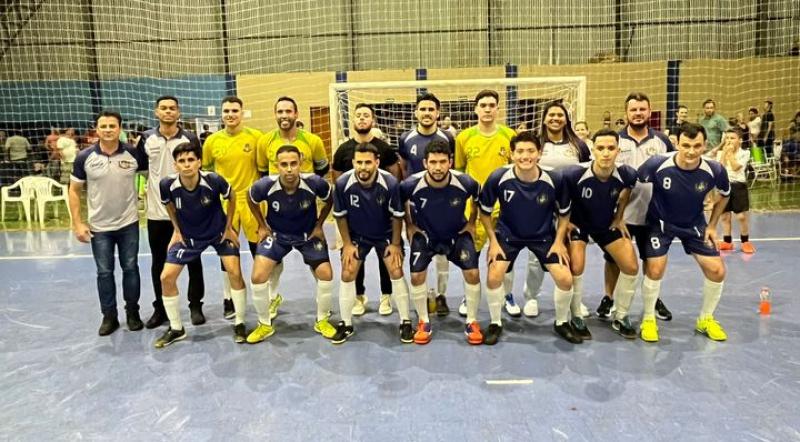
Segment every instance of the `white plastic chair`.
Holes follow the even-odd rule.
[[[751,166],[753,171],[753,178],[749,188],[753,188],[757,181],[765,181],[769,182],[771,187],[773,187],[779,182],[778,165],[775,156],[766,156],[766,154],[763,162],[751,162]]]
[[[37,177],[27,177],[31,179],[31,185],[34,189],[34,193],[40,225],[43,229],[47,202],[56,202],[63,201],[67,208],[67,212],[71,219],[71,214],[69,211],[68,194],[68,190],[67,186],[59,183],[51,178],[39,176]],[[55,217],[58,218],[58,204],[56,204],[54,212]],[[60,190],[54,194],[53,190],[54,188]]]
[[[23,207],[23,211],[28,224],[30,225],[31,221],[30,204],[35,195],[34,188],[31,186],[32,182],[29,178],[37,178],[35,177],[23,177],[10,186],[3,186],[0,190],[0,198],[2,198],[1,209],[0,207],[1,215],[0,220],[5,221],[6,205],[8,203],[21,203]],[[10,191],[15,189],[19,190],[20,196],[11,196]],[[19,218],[21,221],[22,217],[22,213],[21,211]]]

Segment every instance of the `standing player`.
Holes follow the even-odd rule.
[[[540,142],[532,132],[524,132],[512,138],[510,143],[513,164],[498,169],[492,173],[481,190],[480,199],[480,219],[489,237],[487,283],[487,297],[491,322],[484,336],[484,343],[491,346],[497,342],[502,332],[503,283],[505,274],[522,249],[527,248],[550,273],[555,283],[554,296],[556,315],[554,329],[557,334],[572,343],[582,343],[581,337],[572,330],[569,321],[570,305],[572,297],[572,277],[568,266],[569,258],[566,244],[570,207],[569,195],[558,172],[541,170],[537,164],[541,154]],[[495,228],[491,216],[498,201],[501,209]],[[554,227],[554,219],[557,215],[557,228]]]
[[[433,94],[427,93],[417,97],[415,115],[418,123],[415,129],[405,132],[399,137],[398,146],[398,152],[403,161],[404,176],[408,177],[414,174],[425,170],[424,163],[427,148],[432,141],[441,140],[449,146],[451,157],[455,147],[454,140],[448,131],[438,128],[437,123],[439,118],[440,100]],[[442,255],[437,255],[435,259],[437,274],[437,290],[428,293],[429,308],[440,316],[445,316],[450,313],[446,300],[446,292],[449,275],[449,267],[447,257]]]
[[[673,145],[665,135],[649,127],[651,111],[649,98],[645,94],[638,92],[632,92],[626,97],[625,104],[628,124],[619,134],[619,154],[616,161],[618,165],[627,165],[637,169],[648,159],[657,155],[662,155],[674,150]],[[652,184],[637,182],[632,190],[629,202],[624,214],[627,229],[635,241],[640,259],[644,260],[645,244],[649,241],[646,223],[646,215],[652,192]],[[620,271],[619,267],[606,256],[605,271],[605,294],[597,310],[598,318],[608,319],[615,303],[612,298]],[[672,319],[671,313],[659,297],[656,301],[656,314],[659,319],[667,321]]]
[[[246,290],[240,267],[238,234],[232,227],[232,220],[235,213],[236,198],[231,186],[214,172],[200,172],[202,152],[198,142],[186,142],[175,147],[172,154],[177,174],[162,179],[159,186],[161,203],[165,205],[174,229],[167,253],[166,263],[160,277],[163,293],[163,304],[171,326],[155,343],[155,348],[162,348],[187,337],[180,318],[177,280],[183,268],[187,263],[199,260],[201,254],[209,245],[215,249],[231,279],[232,297],[236,312],[234,331],[235,342],[243,343],[246,337],[244,320],[245,316]],[[227,216],[223,211],[220,196],[228,200]]]
[[[404,180],[401,186],[402,200],[407,203],[407,235],[411,243],[410,261],[412,298],[419,316],[419,324],[413,340],[420,345],[430,342],[432,331],[426,306],[426,286],[427,269],[434,256],[443,256],[462,269],[465,283],[465,295],[467,310],[466,339],[471,344],[476,345],[484,342],[477,316],[481,292],[478,265],[478,258],[473,239],[477,214],[478,183],[466,174],[451,170],[450,146],[443,140],[433,140],[426,148],[424,161],[425,171],[419,172]],[[464,215],[468,201],[472,201],[472,209],[468,220]]]
[[[587,243],[590,237],[618,264],[622,271],[615,288],[616,315],[612,325],[613,329],[628,339],[636,338],[636,332],[628,318],[628,311],[634,294],[638,270],[637,259],[623,217],[630,193],[637,180],[636,170],[626,165],[614,166],[618,153],[618,134],[611,129],[603,128],[594,135],[592,152],[594,160],[590,163],[568,166],[563,171],[563,180],[570,194],[571,210],[570,221],[572,225],[569,245],[573,287],[571,307],[573,331],[584,340],[591,339],[591,335],[581,316],[581,303]]]
[[[342,174],[352,169],[356,146],[363,143],[370,143],[378,149],[380,168],[389,172],[399,180],[402,179],[398,156],[394,149],[382,139],[375,136],[372,130],[374,126],[375,112],[371,105],[360,103],[354,107],[353,122],[353,137],[340,145],[334,155],[332,175],[335,181]],[[379,314],[389,316],[392,312],[391,301],[391,278],[384,264],[383,260],[379,259],[378,264],[380,278],[381,294],[379,306]],[[360,316],[366,312],[366,304],[367,300],[364,279],[365,266],[361,265],[356,278],[356,300],[353,310],[353,315]]]
[[[725,267],[716,247],[716,225],[727,204],[730,186],[726,170],[717,162],[703,157],[706,147],[705,129],[698,124],[686,123],[681,127],[676,155],[651,157],[639,169],[639,181],[652,183],[653,192],[647,215],[648,229],[648,240],[645,244],[645,275],[642,287],[644,314],[640,329],[641,337],[646,342],[656,342],[659,338],[655,315],[655,304],[660,292],[660,285],[666,269],[668,249],[674,238],[680,239],[685,252],[692,255],[699,265],[705,277],[702,290],[702,307],[696,323],[696,331],[705,334],[712,340],[723,341],[727,336],[720,324],[712,317],[721,296],[725,274]],[[711,216],[707,224],[704,214],[704,202],[706,195],[716,188],[721,196],[714,204]]]
[[[246,339],[250,344],[262,341],[274,333],[269,310],[269,278],[276,265],[294,248],[302,254],[304,262],[311,268],[316,278],[316,301],[317,309],[314,330],[330,340],[337,330],[328,321],[332,304],[332,270],[329,260],[323,228],[324,222],[332,207],[331,186],[322,178],[313,174],[303,174],[299,173],[302,157],[297,146],[287,145],[278,149],[276,156],[279,175],[262,177],[250,188],[248,203],[253,216],[258,222],[258,237],[260,241],[257,248],[251,280],[253,292],[253,304],[258,314],[259,324]],[[267,213],[265,218],[260,207],[260,202],[267,202]],[[317,215],[317,198],[326,204]]]
[[[400,340],[405,343],[413,342],[413,333],[409,315],[408,289],[403,275],[402,262],[402,219],[404,215],[400,198],[398,181],[389,173],[378,169],[379,161],[377,148],[370,144],[361,144],[356,147],[352,170],[345,173],[336,180],[334,198],[334,215],[343,240],[341,282],[339,293],[340,314],[342,319],[332,340],[334,344],[342,344],[353,334],[352,313],[356,295],[355,277],[369,252],[374,248],[379,259],[383,261],[391,277],[392,295],[400,317]]]
[[[203,147],[203,169],[212,169],[232,186],[235,194],[239,200],[235,206],[237,210],[233,217],[232,224],[236,232],[243,230],[253,257],[257,246],[258,221],[247,207],[247,191],[259,177],[256,161],[256,148],[261,132],[245,126],[243,122],[243,102],[239,97],[229,96],[222,99],[222,119],[225,127],[208,137]],[[223,266],[224,317],[230,319],[235,317],[234,304],[231,298],[231,288],[230,279]]]
[[[493,171],[509,163],[511,156],[509,142],[515,135],[514,130],[497,122],[499,110],[499,96],[497,92],[492,90],[482,90],[475,96],[475,112],[478,117],[478,124],[464,130],[457,136],[454,162],[456,170],[462,171],[474,179],[482,186]],[[479,254],[487,240],[487,234],[482,223],[476,225],[475,244]],[[512,291],[509,283],[513,283],[513,270],[505,278],[506,292]],[[467,315],[466,299],[463,299],[458,312],[463,316]],[[496,220],[499,213],[499,207],[492,213],[492,219]],[[468,217],[473,205],[469,203],[465,212]]]
[[[142,150],[148,157],[149,162],[147,188],[147,230],[149,244],[152,256],[151,271],[152,282],[155,295],[153,314],[146,323],[146,327],[150,329],[158,327],[168,320],[162,300],[162,285],[160,279],[166,260],[168,247],[174,231],[174,227],[166,208],[161,202],[159,187],[160,181],[175,172],[173,152],[177,145],[189,143],[197,147],[198,154],[197,159],[201,160],[201,145],[194,134],[181,128],[178,124],[181,116],[180,104],[175,96],[161,96],[155,100],[155,115],[159,122],[158,126],[144,132],[139,140],[138,149]],[[202,312],[202,301],[204,294],[204,285],[201,258],[187,262],[189,277],[187,296],[193,325],[205,324],[205,318]]]
[[[278,174],[276,153],[279,148],[285,145],[295,145],[304,157],[300,169],[300,173],[314,173],[323,177],[328,173],[329,164],[322,140],[316,135],[301,128],[302,123],[298,121],[298,109],[296,101],[287,95],[278,98],[274,106],[274,114],[278,128],[264,134],[258,139],[256,154],[258,169],[261,174],[274,175]],[[272,274],[270,281],[270,316],[274,319],[277,315],[279,307],[283,300],[278,290],[280,276],[283,271],[283,263],[278,263]]]

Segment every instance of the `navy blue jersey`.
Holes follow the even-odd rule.
[[[637,182],[637,174],[635,169],[626,165],[617,166],[611,176],[604,182],[596,177],[592,168],[593,162],[569,166],[562,170],[564,185],[567,187],[572,205],[570,221],[580,229],[589,232],[607,231],[613,220],[620,193],[625,189],[632,189]]]
[[[417,173],[404,180],[401,184],[401,196],[403,203],[410,202],[412,219],[417,226],[426,233],[431,241],[449,240],[456,237],[465,226],[467,222],[465,215],[467,201],[471,200],[476,203],[479,193],[479,183],[464,173],[451,170],[448,185],[442,188],[436,188],[429,186],[425,178],[426,171]]]
[[[194,190],[188,191],[182,184],[177,175],[171,175],[161,180],[159,184],[161,203],[166,205],[170,202],[174,204],[181,233],[185,238],[200,241],[207,241],[219,238],[224,231],[227,219],[222,207],[220,196],[227,199],[230,195],[231,188],[228,182],[216,173],[200,171],[200,179]]]
[[[263,177],[254,183],[249,191],[249,196],[252,201],[257,204],[263,201],[267,202],[266,222],[279,240],[290,241],[304,240],[312,233],[317,219],[317,198],[327,202],[331,195],[331,186],[323,178],[311,173],[302,173],[300,177],[300,183],[292,194],[287,193],[280,182],[279,175],[272,175]]]
[[[391,238],[392,230],[392,217],[400,218],[404,216],[403,206],[400,200],[399,183],[390,173],[379,170],[372,186],[365,188],[359,182],[353,169],[343,174],[336,180],[334,192],[334,216],[338,218],[346,217],[351,235],[377,241],[385,240]]]
[[[664,156],[658,156],[648,159],[639,169],[639,180],[645,183],[649,182],[653,184],[653,193],[647,213],[648,224],[653,225],[662,222],[680,229],[693,229],[707,226],[704,214],[704,197],[715,187],[721,195],[726,196],[730,193],[730,185],[726,170],[718,162],[702,158],[698,167],[692,170],[680,169],[675,163],[675,154]]]
[[[535,182],[524,182],[518,179],[513,164],[496,169],[488,178],[480,194],[481,211],[485,214],[491,214],[496,202],[500,202],[500,213],[495,231],[507,241],[552,241],[555,237],[555,214],[566,215],[570,213],[570,199],[560,173],[540,169],[540,177]]]
[[[450,156],[455,150],[455,142],[448,132],[438,129],[432,135],[426,135],[420,134],[415,128],[402,134],[398,140],[398,153],[406,161],[406,174],[410,175],[424,170],[423,162],[428,144],[432,141],[438,139],[446,142],[450,147]]]

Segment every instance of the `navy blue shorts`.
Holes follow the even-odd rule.
[[[427,236],[421,232],[417,232],[411,240],[410,255],[409,254],[410,268],[411,273],[417,273],[426,271],[435,255],[445,255],[448,260],[463,270],[478,269],[478,252],[475,251],[475,245],[472,237],[469,233],[464,232],[449,240],[439,240],[431,242]]]
[[[667,255],[670,246],[674,238],[679,238],[686,254],[694,254],[704,256],[720,256],[719,250],[704,241],[705,227],[699,227],[695,230],[683,229],[679,230],[673,229],[664,229],[660,226],[651,226],[648,235],[648,241],[644,244],[645,252],[643,256],[646,258],[654,258]]]
[[[520,252],[526,248],[536,256],[542,268],[546,271],[546,264],[559,264],[559,257],[555,254],[548,256],[547,255],[554,241],[509,241],[498,236],[498,243],[505,254],[507,258],[496,257],[497,260],[509,261],[513,264]]]
[[[385,255],[386,249],[390,244],[390,239],[378,240],[373,240],[361,237],[351,237],[353,244],[357,247],[358,259],[363,262],[372,249],[374,249],[379,259],[383,259]]]
[[[186,265],[199,257],[205,249],[210,246],[214,248],[218,256],[239,256],[239,251],[230,240],[222,240],[222,234],[218,239],[203,241],[199,241],[191,239],[184,239],[184,243],[178,243],[169,248],[167,255],[166,262],[173,264]]]
[[[270,259],[276,262],[280,262],[293,248],[299,251],[303,258],[304,263],[315,269],[321,264],[329,261],[329,257],[326,243],[315,237],[313,237],[307,240],[291,241],[284,240],[273,237],[269,237],[259,243],[256,252],[259,255]]]
[[[590,238],[603,249],[609,244],[624,237],[618,230],[610,230],[590,232],[576,228],[570,232],[570,240],[575,241],[580,241],[588,243]]]
[[[649,240],[649,234],[650,228],[645,225],[641,225],[625,224],[631,237],[634,242],[640,259],[644,260],[646,256],[645,253],[645,245]],[[613,258],[604,250],[603,256],[606,261],[610,263],[614,263]]]

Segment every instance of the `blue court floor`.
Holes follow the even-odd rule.
[[[280,291],[286,299],[277,318],[275,335],[259,345],[236,345],[232,339],[231,323],[223,319],[217,257],[205,254],[207,324],[191,327],[184,297],[183,312],[189,339],[158,351],[152,343],[165,329],[130,332],[124,326],[108,338],[96,336],[100,318],[90,246],[77,243],[68,232],[2,232],[0,243],[0,440],[231,440],[306,441],[311,440],[428,441],[641,440],[776,441],[800,440],[800,305],[794,272],[800,272],[800,217],[796,214],[754,215],[752,233],[758,252],[750,257],[737,252],[725,254],[729,275],[716,317],[728,331],[729,341],[716,343],[692,332],[700,303],[701,274],[694,261],[673,244],[662,296],[676,318],[660,324],[661,342],[625,341],[595,317],[587,320],[595,339],[576,347],[553,335],[552,282],[545,281],[539,318],[504,319],[504,335],[497,346],[468,346],[462,334],[462,319],[454,312],[463,293],[460,276],[452,272],[448,297],[453,314],[443,320],[434,317],[434,339],[427,347],[399,343],[396,318],[377,315],[378,283],[375,259],[368,258],[369,313],[355,321],[356,335],[344,345],[334,346],[313,331],[313,280],[295,251],[287,260]],[[588,258],[585,301],[592,311],[600,301],[602,270],[600,254],[594,245]],[[142,319],[149,318],[153,296],[146,232],[141,231]],[[759,289],[769,285],[773,297],[772,316],[762,317],[757,314]],[[515,293],[521,301],[524,261],[518,261]],[[484,328],[489,321],[484,300],[480,314]],[[256,325],[255,312],[249,306],[248,327]],[[245,272],[249,274],[251,258],[243,254]],[[632,312],[642,311],[638,294]]]

